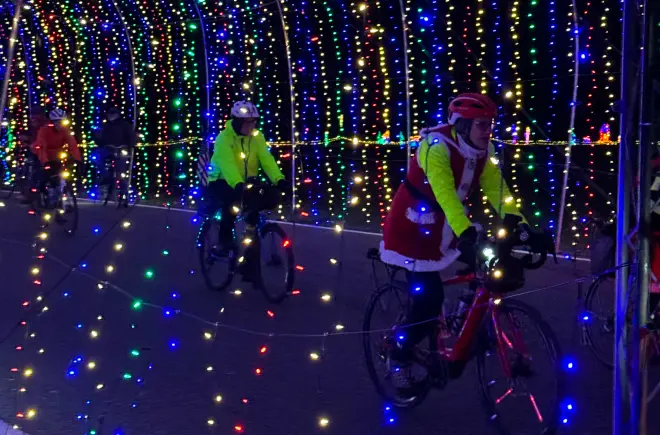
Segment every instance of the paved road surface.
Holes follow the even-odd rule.
[[[241,429],[247,434],[303,435],[321,433],[349,435],[376,434],[417,434],[478,435],[490,433],[479,400],[472,363],[461,379],[429,397],[421,407],[397,416],[396,425],[384,425],[383,406],[367,377],[359,335],[300,337],[269,337],[269,332],[321,335],[341,323],[347,331],[360,330],[363,312],[373,287],[369,264],[363,254],[380,240],[373,235],[335,232],[323,229],[287,226],[299,264],[306,268],[296,278],[301,294],[278,306],[269,306],[261,295],[244,286],[240,296],[207,292],[198,273],[194,240],[197,229],[189,213],[142,207],[120,210],[82,202],[80,228],[74,239],[54,230],[49,242],[49,255],[68,265],[86,263],[85,273],[113,283],[133,296],[96,286],[98,282],[49,259],[41,263],[41,286],[33,285],[30,269],[34,264],[30,244],[38,229],[38,221],[12,200],[0,209],[0,340],[25,314],[22,302],[48,292],[47,311],[1,343],[0,418],[11,423],[19,421],[23,430],[32,435],[84,434],[94,429],[100,434],[229,434]],[[603,434],[610,431],[611,375],[572,339],[577,285],[572,284],[523,296],[549,318],[565,349],[577,355],[578,371],[571,379],[570,394],[576,405],[575,417],[563,434]],[[588,273],[585,263],[572,264],[564,261],[529,274],[526,290],[563,282]],[[136,297],[168,309],[147,306],[131,309]],[[16,414],[36,410],[34,419],[18,419]],[[216,330],[204,320],[233,326]],[[320,300],[324,293],[333,294],[330,303]],[[330,422],[324,429],[318,425],[322,417]],[[112,249],[117,242],[124,244],[120,253]],[[123,219],[132,222],[128,229],[121,227]],[[112,274],[105,272],[108,264],[116,268]],[[322,357],[318,360],[309,359],[314,352]],[[203,333],[217,334],[207,341]],[[24,370],[33,369],[28,379]]]

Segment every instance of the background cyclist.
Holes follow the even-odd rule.
[[[41,190],[44,191],[48,182],[52,188],[59,188],[59,175],[62,170],[62,160],[73,160],[81,164],[82,162],[81,155],[75,138],[70,130],[66,127],[67,121],[66,116],[66,112],[60,109],[54,109],[49,114],[50,122],[39,129],[35,143],[32,146],[32,150],[39,160],[42,169]]]
[[[226,124],[225,128],[216,138],[208,176],[208,183],[205,200],[212,202],[212,213],[219,207],[221,211],[220,232],[221,254],[226,252],[233,242],[233,233],[236,217],[233,206],[241,202],[247,178],[258,176],[259,167],[263,168],[269,180],[283,192],[288,186],[281,171],[269,150],[264,135],[255,128],[260,117],[257,109],[251,102],[237,101],[231,109],[231,118]],[[281,192],[266,189],[263,195],[259,197],[259,208],[265,210],[275,208],[281,198]],[[252,221],[258,216],[248,216],[247,223],[253,225],[257,223]]]
[[[137,139],[133,126],[131,123],[122,118],[121,113],[118,109],[113,107],[108,110],[106,114],[107,121],[94,135],[94,140],[98,146],[99,158],[102,164],[102,178],[108,183],[109,187],[107,197],[111,196],[116,180],[113,176],[119,176],[119,189],[121,195],[126,194],[129,180],[131,157],[135,147]],[[105,170],[105,164],[109,159],[111,164],[115,163],[114,170],[109,173]],[[127,199],[123,204],[127,207]]]

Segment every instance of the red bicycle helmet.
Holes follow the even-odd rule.
[[[454,125],[457,119],[463,118],[467,119],[484,118],[495,118],[497,115],[497,107],[493,101],[486,95],[475,93],[464,93],[453,99],[449,105],[449,124]]]

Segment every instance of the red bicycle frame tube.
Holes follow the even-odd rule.
[[[474,339],[479,329],[482,325],[482,321],[489,307],[491,295],[485,287],[479,287],[477,290],[471,306],[469,309],[464,323],[453,348],[445,348],[440,340],[438,340],[438,351],[443,358],[452,361],[468,360]],[[445,284],[463,282],[465,278],[458,277],[445,281]]]

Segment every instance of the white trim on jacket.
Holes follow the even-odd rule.
[[[407,257],[392,250],[388,250],[384,248],[384,242],[381,240],[380,247],[380,258],[384,263],[404,268],[412,272],[431,272],[444,270],[456,261],[460,255],[459,251],[455,249],[452,249],[445,253],[440,260],[418,260]]]

